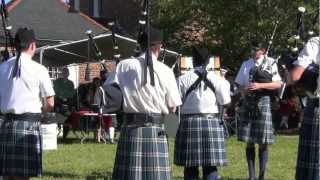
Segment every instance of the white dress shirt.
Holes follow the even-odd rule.
[[[204,113],[202,114],[211,113],[218,113],[218,104],[223,105],[227,104],[231,101],[230,92],[230,83],[222,77],[217,75],[213,71],[209,71],[207,75],[207,79],[212,83],[215,89],[215,93],[207,86],[205,90],[205,84],[202,80],[200,83],[200,86],[189,93],[188,97],[185,97],[186,93],[192,84],[198,79],[198,75],[195,74],[193,70],[179,77],[178,82],[181,97],[185,99],[183,104],[181,108],[181,114],[197,114]]]
[[[175,107],[181,105],[181,100],[177,86],[175,77],[172,70],[164,64],[158,61],[156,57],[152,54],[153,67],[154,67],[155,86],[150,85],[150,74],[148,70],[148,83],[144,85],[144,71],[146,64],[145,59],[144,61],[145,54],[143,54],[138,58],[132,58],[120,61],[116,68],[115,72],[110,75],[107,80],[106,83],[110,84],[116,82],[119,86],[123,94],[123,109],[125,113],[154,113],[169,114],[169,107]]]
[[[306,44],[304,48],[300,53],[297,59],[294,63],[294,64],[307,68],[309,64],[313,63],[312,62],[317,64],[320,65],[320,38],[318,37],[313,37],[315,38],[311,38]],[[320,97],[320,77],[319,75],[317,82],[317,89],[315,95],[318,97]]]
[[[41,113],[42,102],[42,98],[54,96],[54,90],[49,75],[48,70],[42,65],[32,60],[30,56],[22,52],[20,60],[21,64],[21,76],[12,78],[13,69],[16,61],[16,57],[11,58],[7,61],[0,64],[0,108],[2,113],[12,113],[16,114],[31,113]]]
[[[260,59],[256,60],[255,60],[251,58],[248,60],[243,62],[237,75],[235,81],[238,84],[242,86],[248,86],[249,84],[249,73],[252,67],[253,68],[255,66],[260,66],[264,60],[265,56],[262,56]],[[281,78],[279,74],[277,64],[273,58],[267,57],[265,58],[266,62],[262,64],[262,69],[267,71],[272,74],[272,81],[281,81]]]

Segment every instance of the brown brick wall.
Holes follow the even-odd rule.
[[[100,77],[100,71],[103,70],[101,63],[91,63],[89,64],[90,74],[90,81],[86,81],[85,78],[86,64],[80,64],[79,67],[79,78],[80,84],[84,83],[88,83],[88,82],[92,81],[92,79],[96,77]],[[108,62],[104,64],[106,65],[108,71],[110,72],[115,68],[115,64],[112,62]]]

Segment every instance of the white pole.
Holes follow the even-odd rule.
[[[43,64],[43,57],[44,49],[41,49],[40,52],[40,64]]]

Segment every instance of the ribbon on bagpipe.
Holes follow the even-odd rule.
[[[11,50],[12,57],[13,56],[15,56],[14,41],[12,36],[11,33],[12,26],[9,25],[8,14],[6,7],[5,1],[3,0],[1,0],[0,14],[1,14],[3,30],[5,37],[5,50],[1,52],[3,58],[2,61],[5,61],[9,59],[10,55],[8,48],[10,44]]]
[[[140,38],[144,35],[142,34],[146,34],[147,38],[147,47],[145,53],[145,57],[146,65],[144,71],[144,78],[143,83],[144,85],[147,84],[147,78],[148,70],[149,68],[150,76],[150,83],[153,87],[155,85],[154,80],[154,72],[152,59],[150,49],[150,1],[148,0],[144,0],[142,9],[141,16],[139,20],[139,29],[137,41],[135,51],[135,56],[138,57],[142,52],[139,42],[139,38]]]

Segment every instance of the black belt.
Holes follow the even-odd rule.
[[[9,114],[4,114],[5,120],[20,120],[24,121],[22,120],[29,121],[40,121],[41,117],[41,114],[39,113],[31,113],[17,114],[7,113]]]
[[[124,115],[123,113],[124,121],[125,125],[144,126],[149,126],[156,125],[158,126],[163,124],[164,123],[164,119],[162,114],[158,114],[150,113],[152,114],[134,113],[125,113]]]
[[[215,118],[219,118],[220,113],[193,113],[191,114],[181,114],[181,117],[185,117],[196,116],[202,117],[207,116],[211,116]]]

